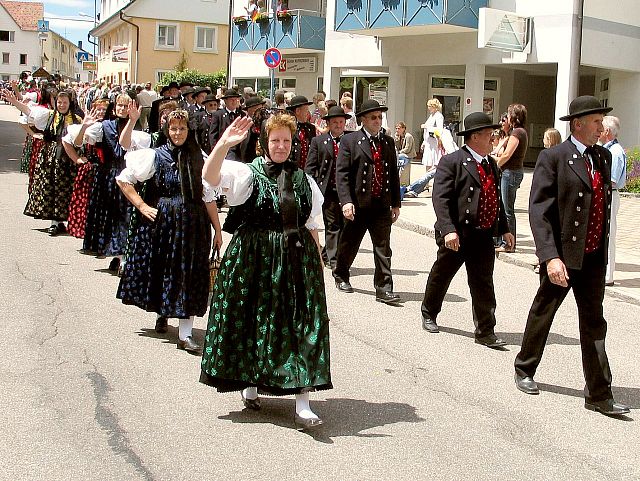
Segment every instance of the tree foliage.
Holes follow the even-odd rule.
[[[203,72],[193,69],[184,69],[180,70],[176,69],[163,75],[162,80],[157,84],[156,88],[167,85],[171,82],[174,81],[179,84],[184,81],[188,81],[198,86],[210,87],[214,93],[218,87],[226,86],[226,71],[223,69],[213,73],[207,72]]]

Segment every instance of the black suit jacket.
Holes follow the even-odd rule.
[[[211,149],[213,149],[223,132],[228,128],[232,121],[226,108],[225,109],[221,109],[215,112],[211,122],[211,126],[209,132],[209,141]],[[235,160],[241,160],[239,145],[236,145],[229,150],[228,158]],[[247,115],[243,111],[238,108],[236,111],[236,117]]]
[[[305,169],[305,172],[315,179],[323,195],[326,195],[327,186],[331,184],[329,176],[337,159],[334,158],[334,143],[329,132],[315,137],[311,141]]]
[[[148,121],[149,128],[149,132],[152,133],[159,131],[159,107],[162,102],[170,100],[179,100],[181,97],[173,97],[175,98],[167,97],[162,97],[157,99],[152,102],[151,108]]]
[[[300,167],[301,162],[302,148],[301,141],[298,133],[300,130],[304,130],[310,145],[312,139],[316,137],[316,130],[314,125],[310,123],[306,122],[297,122],[297,131],[292,140],[292,157]],[[305,167],[306,165],[306,158],[305,160]]]
[[[541,151],[537,160],[530,194],[529,217],[536,248],[536,253],[541,263],[554,258],[561,258],[568,268],[577,269],[582,268],[591,200],[593,191],[586,163],[571,140],[566,141],[554,147]],[[606,263],[612,190],[610,173],[611,165],[611,154],[606,148],[596,145],[594,149],[594,163],[603,176],[605,198],[604,247],[601,251]]]
[[[434,228],[443,236],[456,231],[460,237],[464,236],[476,228],[478,224],[478,211],[480,194],[482,189],[476,161],[468,151],[464,148],[442,157],[437,167],[433,186],[432,200],[437,219]],[[496,188],[499,204],[497,217],[492,228],[492,235],[501,235],[508,232],[508,224],[501,200],[500,187],[500,176],[495,160],[489,156],[488,157],[496,183]]]
[[[215,111],[210,114],[205,110],[194,113],[194,117],[196,122],[197,136],[198,141],[202,150],[208,154],[211,152],[211,148],[209,136],[209,132],[211,127],[213,113],[215,115]]]
[[[341,204],[353,203],[356,207],[370,207],[372,203],[372,180],[374,168],[370,142],[363,129],[342,136],[337,162],[336,173],[336,182],[339,199]],[[399,177],[397,167],[397,159],[393,138],[383,134],[380,144],[382,150],[381,155],[384,172],[384,181],[381,198],[384,204],[394,207],[400,208]]]

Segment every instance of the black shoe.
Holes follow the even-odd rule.
[[[60,234],[66,233],[67,232],[67,228],[64,223],[58,223],[58,230]]]
[[[615,402],[613,399],[608,399],[601,401],[595,401],[591,402],[585,401],[585,408],[592,411],[598,412],[605,415],[610,416],[619,416],[630,412],[630,408],[624,404]]]
[[[51,236],[57,236],[60,232],[58,225],[52,225],[47,229],[47,233]]]
[[[499,338],[494,334],[492,334],[479,338],[475,338],[475,343],[491,348],[496,348],[505,346],[507,343],[503,340]]]
[[[400,296],[396,294],[391,291],[386,291],[388,292],[382,292],[376,293],[376,300],[377,302],[381,302],[387,304],[395,304],[400,301]]]
[[[516,387],[521,391],[527,394],[535,395],[539,395],[539,389],[537,384],[532,377],[528,376],[523,377],[515,373],[515,379]]]
[[[247,399],[241,392],[241,396],[243,404],[246,408],[252,410],[257,411],[261,409],[261,405],[260,398],[258,397],[254,399]]]
[[[114,257],[110,262],[108,268],[109,271],[113,272],[117,272],[120,266],[120,260],[118,257]]]
[[[155,332],[159,334],[163,334],[167,332],[168,330],[168,321],[167,317],[161,316],[157,318],[155,328]]]
[[[188,336],[185,340],[178,340],[177,347],[179,349],[184,350],[192,354],[201,354],[202,350],[201,346],[197,344],[194,340],[192,336]]]
[[[313,418],[301,418],[296,412],[295,416],[294,421],[297,431],[303,431],[309,429],[317,428],[323,424],[323,422],[319,417]]]
[[[431,333],[439,333],[439,329],[437,324],[435,320],[422,316],[422,325],[423,329]]]
[[[337,281],[336,279],[336,285],[337,289],[343,292],[348,293],[353,293],[354,291],[351,285],[348,281]]]

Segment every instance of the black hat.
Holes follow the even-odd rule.
[[[333,106],[329,108],[327,115],[323,116],[322,119],[324,120],[328,120],[332,118],[335,118],[340,117],[346,119],[344,120],[351,118],[351,115],[345,113],[343,109],[343,108],[337,106]]]
[[[259,105],[264,105],[267,101],[259,96],[255,95],[248,98],[245,102],[244,106],[246,109]]]
[[[170,87],[168,86],[163,86],[160,91],[160,95],[164,95],[164,93],[168,91],[169,89],[170,91]]]
[[[293,110],[301,106],[305,106],[313,104],[314,103],[310,101],[305,97],[301,95],[298,95],[291,98],[290,104],[286,107],[288,111],[289,110]]]
[[[569,114],[562,117],[558,120],[564,121],[568,121],[574,118],[596,113],[608,113],[614,109],[611,107],[603,107],[596,97],[588,95],[586,96],[579,96],[570,103],[569,108]]]
[[[488,128],[493,129],[501,128],[500,124],[495,124],[489,116],[483,112],[474,112],[464,117],[464,130],[458,132],[457,135],[462,136],[472,133],[476,131]]]
[[[360,110],[356,113],[356,117],[359,117],[368,113],[376,111],[386,112],[389,109],[385,106],[381,106],[377,100],[371,99],[366,99],[362,104]]]
[[[208,94],[212,91],[207,87],[195,87],[193,93],[194,97],[200,94],[201,93],[205,92]]]
[[[233,98],[241,98],[242,96],[236,89],[230,88],[225,90],[223,94],[220,98],[222,99]]]
[[[182,81],[179,86],[179,88],[186,87],[186,86],[191,87],[195,86],[194,85],[194,84],[188,81]]]
[[[202,103],[203,105],[210,102],[219,102],[219,100],[216,96],[215,94],[208,94],[205,98]]]
[[[177,82],[173,81],[172,82],[171,81],[167,87],[167,88],[171,89],[172,88],[180,88]]]
[[[195,89],[192,87],[188,87],[182,92],[183,97],[186,97],[195,94]]]

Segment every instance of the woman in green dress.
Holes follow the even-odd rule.
[[[321,426],[322,420],[310,409],[308,392],[332,388],[330,371],[329,322],[327,313],[322,264],[318,247],[316,216],[321,215],[323,198],[314,180],[289,160],[293,136],[296,130],[296,119],[283,112],[269,118],[263,125],[260,142],[265,157],[257,157],[250,165],[225,159],[229,149],[243,140],[252,124],[251,118],[237,118],[223,134],[205,163],[203,173],[206,200],[220,194],[226,195],[228,204],[238,206],[243,222],[236,230],[222,260],[221,267],[215,282],[205,340],[200,381],[216,388],[219,392],[242,391],[242,400],[246,408],[260,410],[258,392],[273,395],[296,395],[295,425],[300,430]]]

